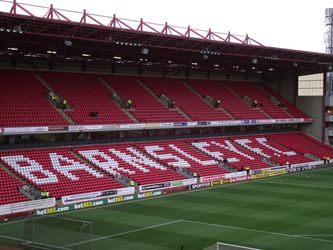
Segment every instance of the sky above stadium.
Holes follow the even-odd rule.
[[[111,16],[116,13],[117,17],[138,20],[143,17],[144,21],[153,22],[162,24],[167,21],[170,25],[186,27],[190,24],[192,28],[207,30],[210,28],[214,31],[243,35],[247,34],[264,45],[276,47],[321,52],[325,52],[324,34],[326,30],[324,13],[326,8],[333,8],[333,4],[332,0],[199,0],[169,0],[165,1],[157,0],[83,0],[18,0],[18,2],[27,3],[44,6],[49,6],[52,2],[56,8],[80,11],[85,8],[90,13]],[[0,11],[5,7],[0,6]]]

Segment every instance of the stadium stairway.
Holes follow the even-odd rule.
[[[116,175],[125,176],[128,180],[132,180],[138,184],[150,184],[175,180],[185,179],[184,176],[162,165],[154,159],[149,158],[136,149],[133,144],[113,144],[111,145],[105,145],[85,146],[73,148],[75,151],[92,164],[102,170],[110,173],[115,176]]]
[[[139,84],[148,92],[159,102],[164,106],[167,108],[169,108],[165,106],[165,105],[155,93],[145,85],[142,81],[138,80]],[[175,106],[174,109],[175,110],[180,114],[188,121],[192,121],[190,117],[179,108],[180,107]]]
[[[170,78],[153,78],[145,77],[141,79],[152,91],[158,95],[164,94],[175,101],[176,105],[194,121],[215,121],[230,120],[229,116],[219,110],[214,109],[204,101],[200,98],[187,87],[185,85],[182,81],[182,79]]]
[[[185,81],[183,81],[183,84],[188,88],[201,99],[206,103],[207,103],[207,105],[211,106],[213,109],[218,110],[225,114],[225,115],[229,117],[229,120],[234,120],[235,118],[222,107],[216,108],[212,107],[203,97],[199,92],[198,92],[190,85]]]
[[[297,132],[299,133],[291,133],[275,134],[271,134],[267,135],[269,138],[298,152],[304,155],[306,155],[305,154],[314,156],[320,158],[318,159],[322,159],[327,156],[333,159],[333,149],[327,145],[318,142],[318,141],[311,137],[303,133]]]
[[[219,167],[220,167],[228,172],[232,172],[239,171],[229,165],[229,163],[225,162],[222,160],[218,158],[214,159],[217,161]],[[189,141],[184,141],[187,145],[195,150],[200,152],[201,153],[209,157],[210,158],[214,158],[213,156],[206,151],[201,150],[196,147]]]
[[[216,160],[209,157],[198,150],[189,146],[185,141],[181,140],[176,140],[174,141],[161,141],[157,143],[151,142],[137,145],[143,150],[144,150],[153,157],[175,169],[186,169],[193,174],[196,173],[199,177],[219,174],[224,174],[229,172],[219,166]]]
[[[251,107],[244,102],[237,94],[230,90],[218,80],[197,80],[191,80],[187,80],[188,84],[199,93],[204,96],[208,95],[217,100],[220,100],[220,106],[230,114],[235,118],[233,119],[241,120],[264,119],[268,118],[261,112]]]
[[[267,163],[271,165],[284,165],[288,162],[292,164],[304,163],[312,161],[311,159],[290,149],[288,149],[284,146],[273,141],[268,139],[267,137],[258,135],[252,136],[242,136],[233,138],[234,142],[246,149],[256,154],[260,157]]]
[[[261,84],[260,87],[263,90],[271,96],[275,97],[275,98],[286,106],[286,112],[293,116],[291,117],[298,118],[309,118],[306,114],[297,108],[296,107],[296,106],[292,104],[286,99],[281,96],[276,92],[264,84]]]
[[[229,166],[239,171],[243,167],[249,166],[253,169],[258,169],[267,167],[271,167],[271,165],[263,161],[262,158],[250,151],[242,147],[233,141],[233,138],[227,137],[214,137],[210,138],[193,140],[191,142],[192,145],[201,151],[205,152],[213,158],[217,160],[224,161],[222,160],[227,159]]]
[[[231,84],[228,84],[230,89],[234,90],[236,92],[241,96],[246,96],[252,100],[252,103],[256,100],[260,106],[258,106],[262,111],[266,113],[269,117],[278,119],[291,118],[292,116],[283,109],[273,102],[270,95],[269,95],[260,88],[257,87],[259,83],[255,82],[235,82]]]
[[[24,179],[26,182],[42,191],[48,191],[51,196],[58,198],[68,195],[91,192],[109,190],[124,187],[109,177],[97,171],[75,157],[66,148],[54,148],[52,149],[32,149],[7,152],[8,153],[0,152],[0,161],[16,175]]]
[[[180,113],[175,110],[167,108],[159,101],[146,90],[136,79],[135,77],[121,76],[104,76],[103,79],[125,100],[131,100],[133,103],[133,107],[128,111],[131,113],[142,123],[169,122],[183,122],[188,121]]]
[[[159,159],[155,157],[150,154],[145,150],[136,145],[134,145],[132,146],[148,158],[150,158],[152,160],[157,162],[163,166],[174,171],[175,171],[180,174],[184,176],[185,178],[189,178],[193,177],[193,173],[185,168],[179,168],[175,169],[171,167],[170,166]]]
[[[120,109],[124,111],[122,112],[125,112],[130,119],[135,123],[139,123],[139,121],[135,116],[135,115],[130,112],[126,109],[121,107],[118,103],[112,100],[112,102]],[[109,90],[111,94],[116,93],[118,95],[120,94],[116,92],[102,77],[97,77],[98,80]]]
[[[19,191],[19,188],[26,184],[28,184],[21,178],[20,178],[11,172],[5,165],[0,162],[0,178],[1,182],[0,195],[0,205],[18,202],[30,200],[28,198]]]
[[[259,89],[268,96],[269,96],[270,99],[275,99],[277,102],[282,103],[281,100],[278,99],[276,95],[273,96],[271,91],[272,91],[268,86],[264,87],[263,88],[263,84],[258,84],[257,87]],[[283,111],[289,115],[289,117],[293,118],[294,117],[289,111],[287,107],[283,108],[281,108]],[[305,113],[304,116],[305,117],[306,117]],[[277,103],[276,105],[278,105]]]
[[[18,127],[41,126],[55,126],[68,125],[68,123],[49,103],[46,98],[47,93],[47,89],[36,77],[32,71],[16,70],[0,70],[1,79],[0,80],[0,127]]]
[[[67,120],[70,125],[75,125],[75,123],[63,110],[56,107],[55,103],[51,102],[46,96],[48,102],[49,102],[52,107],[61,115],[62,115],[65,120]],[[56,93],[53,89],[40,75],[36,74],[35,73],[36,78],[48,89],[48,92],[52,92],[56,94],[63,99],[60,95]]]
[[[75,123],[80,125],[111,124],[124,124],[133,123],[133,122],[124,111],[118,108],[111,99],[111,94],[107,88],[98,80],[96,75],[91,74],[69,73],[40,72],[41,77],[60,95],[69,102],[71,106],[71,110],[65,110],[65,111]],[[98,115],[92,115],[95,111]]]
[[[232,89],[231,84],[222,83],[223,86],[235,95],[246,105],[250,108],[252,108],[247,104],[249,103],[245,102],[240,93],[233,88]],[[257,110],[260,114],[261,112],[261,115],[260,119],[263,119],[272,118],[271,116],[262,109],[259,107],[258,107],[253,110]]]

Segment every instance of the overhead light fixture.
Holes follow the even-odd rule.
[[[119,60],[123,58],[119,56],[114,56],[113,58]]]
[[[199,64],[195,62],[190,63],[195,66],[197,66]]]
[[[18,51],[18,48],[14,47],[8,47],[7,50],[16,51]]]
[[[280,60],[280,57],[279,59],[277,55],[272,55],[270,56],[266,56],[265,59],[270,60]]]
[[[257,68],[255,67],[251,67],[252,70],[255,70]]]
[[[144,48],[141,49],[141,53],[145,55],[149,53],[149,49],[144,47]]]
[[[267,70],[271,71],[274,71],[274,68],[270,68]]]
[[[207,54],[203,54],[202,57],[202,58],[206,60],[206,58],[207,60],[209,56]]]
[[[250,61],[254,64],[256,64],[258,61],[258,59],[256,58],[254,58]]]
[[[168,63],[171,64],[173,62],[169,60]]]
[[[72,46],[72,41],[70,40],[64,40],[64,44],[69,47]]]
[[[214,64],[214,67],[219,67],[219,64]]]
[[[293,62],[293,65],[294,67],[298,67],[298,63],[297,62]]]
[[[49,50],[48,49],[47,54],[57,54],[57,52],[55,51]]]
[[[90,57],[91,55],[87,53],[83,53],[82,56],[85,57]]]
[[[327,71],[332,71],[333,68],[332,65],[328,65],[327,67]]]

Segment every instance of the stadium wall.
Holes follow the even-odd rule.
[[[321,140],[322,139],[322,135],[323,123],[322,125],[323,119],[323,114],[322,110],[323,98],[322,96],[297,96],[296,101],[296,106],[301,110],[316,120],[313,123],[304,125],[302,128],[302,130]]]
[[[297,94],[297,90],[296,86],[297,82],[298,81],[293,78],[290,78],[286,79],[281,79],[277,80],[265,81],[265,85],[266,84],[275,91],[285,98],[290,102],[294,104],[295,104],[295,98],[294,98]]]

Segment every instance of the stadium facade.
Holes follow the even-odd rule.
[[[48,8],[2,0],[0,16],[0,94],[1,100],[0,117],[0,175],[9,184],[2,194],[3,199],[0,209],[5,217],[27,210],[13,210],[17,204],[22,204],[39,215],[49,214],[92,206],[148,197],[178,191],[279,175],[325,165],[333,159],[333,149],[325,143],[330,135],[329,95],[325,99],[323,93],[331,93],[329,74],[332,70],[333,55],[264,46],[249,36],[239,36],[195,29],[189,26],[185,28],[124,19],[90,14],[85,9],[83,13],[57,9],[52,5]],[[306,84],[309,80],[316,83],[319,95],[307,95]],[[42,196],[54,198],[33,201]]]

